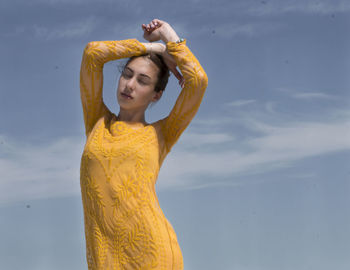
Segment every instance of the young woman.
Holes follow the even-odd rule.
[[[188,48],[184,39],[180,39],[169,24],[155,18],[148,24],[143,24],[144,38],[148,41],[152,42],[161,40],[165,43],[141,43],[135,39],[112,41],[90,42],[84,50],[81,68],[80,86],[87,140],[81,159],[80,181],[84,214],[87,262],[89,269],[183,269],[182,254],[173,228],[164,215],[159,205],[155,190],[155,185],[160,167],[176,141],[195,115],[199,107],[207,85],[207,76],[200,64]],[[105,105],[102,98],[103,78],[103,66],[107,61],[130,57],[122,72],[117,89],[117,98],[120,108],[119,115],[113,114]],[[169,68],[178,79],[182,89],[173,108],[168,116],[153,123],[146,123],[145,112],[150,103],[157,101],[162,95],[169,77]],[[181,74],[177,71],[176,67],[180,68]]]

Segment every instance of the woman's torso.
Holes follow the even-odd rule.
[[[81,160],[81,187],[84,210],[86,240],[89,269],[183,269],[181,250],[178,244],[175,232],[160,208],[155,191],[155,185],[161,163],[161,157],[164,146],[158,122],[148,125],[119,121],[114,114],[102,118],[98,121],[88,137]]]

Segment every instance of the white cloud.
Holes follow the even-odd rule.
[[[273,23],[269,22],[249,23],[244,23],[231,22],[227,23],[217,23],[209,28],[214,30],[217,36],[225,39],[229,39],[237,36],[250,37],[254,37],[263,35],[280,30],[283,26],[283,24],[275,22]],[[196,32],[197,34],[202,35],[202,34],[207,35],[208,33],[208,25],[205,25],[202,29]]]
[[[270,113],[275,113],[275,108],[276,102],[268,101],[270,102],[266,102],[265,106],[265,110]]]
[[[291,165],[294,162],[310,157],[322,155],[338,151],[350,151],[350,119],[337,122],[300,122],[286,123],[274,126],[252,119],[247,122],[250,128],[261,134],[256,137],[248,138],[238,143],[236,140],[234,145],[228,144],[226,148],[221,147],[208,152],[187,150],[180,140],[179,144],[168,157],[160,174],[161,181],[159,184],[160,188],[165,188],[177,186],[188,187],[194,187],[204,185],[198,179],[205,176],[211,177],[214,182],[224,177],[247,174],[264,172]]]
[[[52,142],[38,145],[32,145],[17,141],[14,141],[9,138],[4,136],[0,136],[0,146],[1,150],[0,161],[1,189],[0,187],[0,203],[15,201],[23,201],[31,199],[70,195],[79,193],[79,177],[80,155],[83,149],[83,140],[79,138],[64,138],[58,139]]]
[[[237,100],[230,102],[226,104],[227,106],[234,107],[239,107],[253,103],[257,102],[255,101],[257,100]]]
[[[226,180],[221,179],[232,179],[271,171],[293,165],[294,162],[310,157],[318,156],[339,151],[350,151],[350,126],[349,113],[344,113],[337,121],[309,122],[283,122],[282,118],[279,124],[271,124],[265,120],[258,120],[257,116],[252,117],[242,116],[237,117],[241,124],[252,131],[252,135],[242,139],[239,131],[231,132],[226,129],[215,129],[210,123],[215,122],[228,127],[228,119],[222,122],[218,119],[209,119],[200,123],[201,132],[185,132],[166,159],[160,172],[157,186],[161,189],[172,188],[202,188],[208,186],[224,184]],[[0,136],[0,172],[1,178],[0,203],[15,201],[23,201],[32,199],[80,194],[80,182],[79,177],[80,159],[85,138],[63,138],[44,144],[34,145],[12,140],[8,137]],[[230,180],[229,185],[242,184]],[[200,121],[196,120],[195,127]],[[232,123],[238,119],[231,119]]]
[[[283,1],[273,0],[265,0],[265,4],[257,5],[256,2],[249,2],[245,9],[248,11],[247,13],[254,16],[259,16],[282,15],[288,13],[295,13],[318,14],[324,15],[336,13],[350,12],[350,2],[346,0],[335,1],[331,0],[325,0],[321,1],[317,0],[307,0],[303,1],[287,0]]]
[[[115,0],[35,0],[34,2],[46,4],[56,5],[63,4],[78,4],[95,3],[93,2],[98,3],[112,2]]]
[[[201,125],[215,127],[217,126],[228,125],[232,123],[232,118],[226,115],[222,116],[219,119],[215,118],[207,118],[203,119],[199,118],[196,118],[195,123]]]
[[[338,99],[338,97],[333,95],[328,94],[321,92],[317,92],[305,91],[305,89],[300,89],[298,92],[298,90],[282,87],[275,90],[285,93],[294,98],[299,99],[309,100],[314,99]]]
[[[240,23],[236,30],[233,30],[227,27],[223,29],[227,29],[229,34],[240,34],[251,35],[253,29],[254,34],[260,34],[255,30],[264,29],[264,27],[259,28],[260,22],[256,23],[256,19],[261,19],[265,20],[266,18],[273,19],[269,21],[274,21],[275,17],[282,17],[289,14],[322,15],[331,15],[341,13],[346,13],[350,11],[350,2],[346,0],[286,0],[282,1],[278,0],[269,0],[259,1],[255,0],[229,1],[218,1],[216,5],[213,5],[212,1],[206,0],[200,0],[201,4],[197,5],[193,0],[193,4],[188,7],[204,17],[213,18],[204,23],[205,25],[204,29],[211,29],[215,26],[217,22],[227,19],[231,21],[235,18],[241,21],[241,19],[247,19],[246,15],[252,18],[255,23]],[[270,23],[272,26],[274,31],[274,25]]]
[[[232,134],[222,133],[212,133],[208,134],[198,133],[186,133],[181,139],[181,141],[183,145],[187,145],[191,147],[196,146],[201,146],[209,144],[216,144],[225,143],[231,141],[235,139],[233,135]]]
[[[314,92],[307,92],[305,93],[295,93],[293,96],[293,97],[301,99],[333,99],[336,97],[327,94]]]
[[[36,37],[45,39],[46,40],[66,39],[75,38],[79,38],[88,34],[95,29],[97,22],[93,16],[88,18],[83,20],[84,21],[73,22],[66,24],[61,25],[57,25],[54,27],[49,27],[37,25],[34,25],[33,29]]]

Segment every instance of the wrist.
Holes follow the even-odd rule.
[[[164,44],[160,43],[152,43],[152,53],[161,54],[165,51],[163,50],[166,50],[166,48]]]
[[[174,30],[170,27],[168,28],[162,29],[162,31],[160,31],[160,36],[161,40],[165,43],[171,42],[175,42],[179,40],[179,37]]]
[[[166,48],[164,44],[160,43],[154,43],[151,42],[147,43],[141,43],[145,46],[146,50],[146,53],[153,53],[162,54],[163,52]]]

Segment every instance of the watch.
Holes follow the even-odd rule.
[[[180,38],[180,39],[176,41],[176,43],[180,43],[186,40],[184,38]]]

